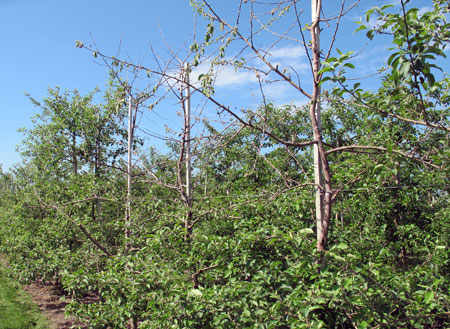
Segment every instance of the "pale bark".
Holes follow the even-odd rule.
[[[130,226],[131,208],[132,186],[132,154],[133,134],[134,130],[133,123],[132,98],[131,94],[129,97],[128,112],[128,134],[127,157],[127,193],[125,215],[125,231],[124,229],[125,237],[125,247],[127,251],[129,248],[129,241],[131,234]]]
[[[184,78],[184,82],[183,87],[186,94],[182,93],[184,104],[184,126],[185,152],[185,167],[186,195],[185,199],[187,208],[188,208],[185,221],[186,237],[188,239],[190,239],[192,235],[192,228],[191,224],[193,215],[192,206],[192,177],[191,154],[191,123],[190,119],[191,111],[191,99],[189,74],[190,69],[188,63],[185,66]]]
[[[320,87],[321,75],[319,74],[320,68],[320,29],[319,25],[321,8],[321,0],[312,0],[312,16],[313,20],[310,28],[311,36],[313,67],[313,90],[310,108],[310,116],[313,129],[314,143],[314,167],[316,190],[316,208],[317,242],[317,250],[322,251],[326,250],[329,227],[331,218],[332,196],[332,186],[330,169],[324,147],[321,129],[320,104]]]

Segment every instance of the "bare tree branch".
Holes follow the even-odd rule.
[[[384,152],[388,152],[388,149],[384,147],[373,146],[355,145],[352,145],[348,146],[344,146],[335,148],[331,150],[326,151],[326,155],[338,152],[348,152],[362,150],[375,150]],[[392,150],[392,153],[405,157],[423,164],[437,169],[442,169],[442,167],[434,164],[430,160],[421,158],[418,158],[413,155],[400,151],[396,150]]]

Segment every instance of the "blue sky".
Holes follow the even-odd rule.
[[[108,71],[96,61],[88,51],[74,47],[77,39],[89,45],[93,40],[104,53],[114,55],[121,43],[122,54],[146,65],[152,57],[150,43],[161,57],[168,56],[166,41],[175,50],[182,49],[192,41],[194,26],[194,16],[188,0],[170,0],[160,1],[138,0],[0,0],[0,40],[2,47],[0,54],[0,78],[2,83],[0,90],[0,162],[4,170],[20,160],[20,155],[14,151],[24,136],[17,132],[18,127],[31,127],[30,117],[39,112],[25,96],[24,91],[39,100],[46,96],[48,88],[78,89],[82,95],[98,87],[104,89]],[[235,107],[257,106],[260,99],[252,94],[258,92],[254,77],[250,73],[224,69],[216,80],[217,97]],[[354,23],[370,7],[390,2],[377,0],[363,0],[358,7],[348,15],[342,23],[342,30],[338,38],[338,47],[345,51],[362,49],[367,42],[363,33],[352,35],[356,27]],[[281,44],[272,50],[271,59],[283,65],[293,67],[300,72],[307,70],[306,59],[302,48],[294,44]],[[385,61],[387,45],[378,41],[367,46],[362,55],[354,60],[362,64],[359,74],[370,73]],[[173,125],[180,120],[168,110],[175,105],[176,99],[165,103],[168,108],[160,108],[157,113],[145,115],[147,122],[143,124],[159,132],[164,131],[164,125]],[[306,101],[283,86],[275,85],[267,91],[267,96],[281,103],[301,103]],[[235,0],[211,0],[227,18],[235,15]],[[423,8],[431,1],[414,0]],[[331,13],[338,9],[328,7]],[[198,21],[199,35],[202,26]],[[164,42],[160,33],[164,32]],[[307,8],[310,1],[305,1]],[[196,73],[201,73],[201,66]]]
[[[16,131],[19,127],[30,126],[30,119],[39,109],[33,106],[24,94],[25,91],[39,100],[46,96],[48,87],[59,86],[63,89],[78,89],[83,95],[97,87],[104,87],[107,76],[107,70],[94,62],[91,53],[75,48],[75,40],[81,40],[88,43],[92,40],[91,35],[99,47],[106,52],[114,54],[122,40],[122,47],[135,57],[149,55],[149,42],[155,43],[158,48],[162,48],[159,25],[166,35],[167,40],[175,44],[187,39],[192,30],[193,22],[192,11],[187,1],[157,1],[135,0],[130,1],[110,0],[75,0],[0,0],[0,37],[2,48],[0,55],[0,75],[2,82],[0,90],[0,111],[1,115],[0,144],[0,161],[4,169],[20,159],[14,148],[22,140],[22,135]]]

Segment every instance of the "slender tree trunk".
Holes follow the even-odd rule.
[[[312,98],[310,108],[310,115],[312,123],[314,140],[315,140],[314,151],[314,169],[316,189],[316,204],[317,238],[317,248],[320,252],[326,250],[328,234],[331,217],[332,195],[332,188],[331,175],[329,166],[324,147],[321,130],[320,95],[320,84],[321,76],[319,75],[320,65],[320,28],[319,24],[321,8],[321,0],[311,0],[312,18],[312,23],[310,28],[312,44],[313,66],[313,77],[314,77]]]
[[[100,119],[100,110],[98,110],[97,115],[97,128],[96,126],[97,133],[95,141],[95,150],[94,155],[95,153],[94,166],[94,176],[97,182],[100,176],[101,156],[102,152],[101,147],[102,149],[102,127]],[[93,218],[99,217],[101,213],[101,201],[97,199],[98,200],[94,200],[93,207]]]
[[[184,133],[186,144],[186,154],[185,158],[186,164],[186,201],[188,210],[186,215],[185,226],[187,237],[189,240],[192,235],[192,230],[191,223],[193,214],[192,209],[192,177],[191,154],[191,148],[190,144],[191,134],[191,126],[190,119],[191,111],[190,96],[191,98],[189,85],[190,83],[189,78],[190,70],[189,66],[186,62],[185,71],[185,90],[186,94],[184,98]]]
[[[401,209],[400,204],[398,200],[399,196],[400,182],[400,170],[399,165],[396,161],[397,172],[395,176],[396,189],[394,195],[394,212],[393,216],[395,231],[397,233],[400,229],[401,221]],[[401,259],[400,262],[403,269],[407,271],[408,265],[408,260],[406,248],[406,243],[405,238],[403,234],[399,237],[394,233],[395,240],[399,240],[400,246],[400,255]]]
[[[125,215],[125,250],[128,251],[130,246],[130,238],[131,234],[130,225],[131,209],[132,187],[132,154],[133,134],[134,130],[133,123],[132,98],[131,93],[129,97],[128,112],[128,134],[127,157],[127,193]]]
[[[76,150],[76,133],[74,132],[73,131],[71,136],[72,138],[72,170],[75,176],[78,172],[78,164]]]
[[[132,159],[133,145],[134,131],[133,108],[133,101],[130,87],[130,93],[128,103],[128,132],[127,155],[127,193],[125,215],[125,252],[129,252],[131,248],[131,227],[130,229],[131,221],[131,213],[132,191]],[[129,320],[129,325],[131,329],[138,329],[138,322],[136,317],[131,317]]]
[[[314,61],[313,65],[314,83],[314,90],[313,97],[315,97],[311,105],[310,113],[316,120],[316,125],[314,126],[314,140],[317,141],[320,137],[321,129],[321,104],[317,101],[321,91],[320,86],[316,85],[317,72],[320,69],[319,64],[316,59],[318,51],[320,55],[320,27],[318,22],[320,10],[320,3],[316,0],[311,0],[311,7],[312,23],[317,22],[311,29],[311,33],[315,41],[313,43],[313,55]],[[318,145],[317,143],[313,145],[314,160],[314,179],[316,187],[315,188],[315,206],[317,233],[317,241],[321,240],[322,233],[323,211],[324,213],[323,200],[323,192],[322,185],[323,181],[322,168]]]

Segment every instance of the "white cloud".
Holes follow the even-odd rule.
[[[369,29],[376,29],[380,27],[383,23],[383,22],[380,18],[380,17],[372,15],[367,23],[364,19],[363,21]]]
[[[287,96],[292,93],[293,87],[290,86],[285,83],[278,83],[274,84],[271,84],[271,85],[264,88],[264,93],[266,97],[270,100],[277,100],[281,99],[285,100],[286,96]]]
[[[418,16],[422,16],[424,14],[428,12],[433,11],[433,8],[428,6],[427,6],[420,8],[418,11]]]
[[[294,46],[292,47],[284,47],[274,48],[269,51],[266,58],[275,66],[279,67],[280,71],[286,70],[286,74],[294,75],[293,69],[301,75],[305,70],[309,70],[309,64],[306,57],[304,48],[301,46]],[[214,67],[214,82],[215,87],[238,88],[245,86],[253,85],[257,84],[258,80],[255,72],[243,69],[236,69],[231,66]],[[210,69],[210,63],[206,62],[194,68],[191,75],[191,80],[195,85],[199,85],[198,77],[202,74],[207,74]],[[268,93],[269,97],[279,97],[285,93],[285,89],[290,89],[290,86],[282,86],[276,87],[272,85],[268,88]],[[248,65],[266,72],[269,71],[268,67],[257,59],[253,59]],[[261,73],[261,78],[266,79],[269,78]],[[273,72],[270,75],[271,78],[278,79],[279,77],[272,76]],[[233,59],[227,58],[231,61]]]
[[[271,49],[268,53],[267,59],[275,66],[279,66],[280,70],[285,69],[285,68],[289,71],[293,71],[288,68],[294,69],[298,73],[302,73],[309,68],[305,51],[304,47],[300,46],[295,46],[291,47],[283,47]]]
[[[214,73],[215,77],[214,79],[215,83],[215,87],[238,87],[246,84],[258,82],[257,81],[255,74],[252,72],[244,70],[237,70],[233,67],[227,66],[215,68]],[[193,69],[191,76],[191,80],[195,85],[199,85],[198,77],[202,74],[208,74],[210,67],[210,63],[205,63]]]
[[[225,67],[218,70],[215,86],[237,86],[249,83],[253,83],[257,82],[257,78],[256,78],[255,74],[249,71],[237,70],[231,67]]]
[[[296,99],[298,100],[292,100],[290,104],[294,105],[295,106],[298,108],[303,108],[308,104],[311,102],[308,100],[300,100]]]
[[[297,59],[302,57],[305,56],[305,50],[303,46],[296,46],[292,47],[285,47],[275,48],[269,51],[268,53],[272,58],[281,59]]]

